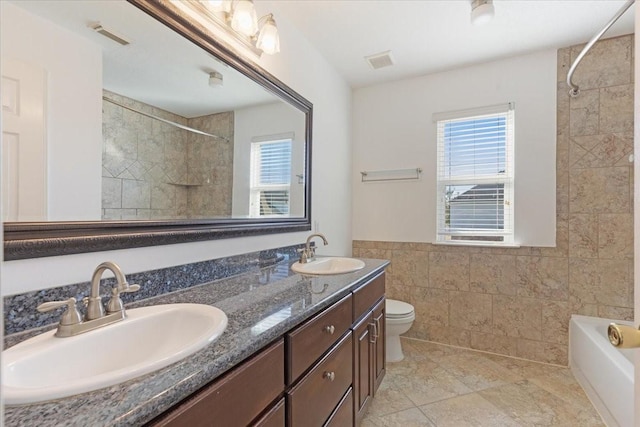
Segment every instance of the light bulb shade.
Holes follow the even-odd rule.
[[[279,52],[280,48],[278,30],[275,21],[272,16],[269,16],[264,24],[261,29],[257,40],[256,47],[260,49],[264,52],[268,54],[274,54]]]
[[[490,21],[493,17],[495,13],[494,4],[493,6],[492,0],[472,0],[471,21],[472,25],[481,25],[485,24]]]
[[[211,10],[215,12],[230,12],[231,8],[231,0],[205,0],[204,2],[207,7]]]
[[[234,30],[248,37],[255,35],[258,30],[258,23],[257,16],[253,1],[249,0],[238,0],[233,6],[231,25]]]

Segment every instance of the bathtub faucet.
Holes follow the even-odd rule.
[[[628,325],[620,325],[615,323],[611,323],[608,328],[608,337],[611,344],[616,347],[623,348],[635,348],[640,347],[640,330]]]

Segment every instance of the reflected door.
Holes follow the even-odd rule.
[[[2,58],[2,81],[0,91],[2,95],[2,175],[3,221],[46,221],[47,204],[46,191],[46,135],[44,114],[46,94],[46,73],[42,68],[15,60]]]

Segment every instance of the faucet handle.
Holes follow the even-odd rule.
[[[123,287],[118,289],[118,290],[120,293],[135,292],[139,290],[140,289],[140,285],[136,284],[132,284],[130,285],[127,283],[125,283]]]
[[[107,314],[124,311],[124,306],[123,302],[120,297],[120,294],[124,292],[134,292],[140,290],[140,285],[134,284],[130,285],[125,282],[121,286],[113,287],[111,293],[111,298],[107,304]]]
[[[77,309],[76,302],[75,298],[72,297],[68,299],[63,301],[54,301],[46,302],[36,307],[39,312],[46,312],[51,311],[60,307],[67,305],[67,310],[63,314],[60,321],[60,325],[67,325],[78,324],[82,322],[81,315]]]

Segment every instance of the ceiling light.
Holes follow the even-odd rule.
[[[472,0],[471,5],[471,23],[474,25],[482,25],[488,22],[494,17],[495,11],[492,0]]]
[[[256,47],[268,54],[274,54],[279,52],[280,48],[278,30],[272,13],[260,19],[266,19],[260,30],[258,38],[257,37]]]
[[[209,73],[209,86],[214,87],[222,87],[223,85],[223,75],[217,71],[213,71]]]
[[[236,31],[248,37],[254,36],[258,30],[258,21],[255,7],[252,0],[239,0],[232,4],[231,27]]]

